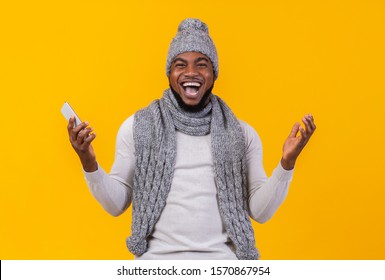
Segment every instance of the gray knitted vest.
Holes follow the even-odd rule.
[[[211,134],[212,153],[214,164],[215,181],[217,188],[220,212],[228,235],[234,244],[236,249],[235,253],[238,259],[259,259],[259,254],[255,246],[254,234],[248,214],[247,192],[246,185],[245,139],[238,121],[228,106],[218,97],[212,94],[211,101],[202,111],[195,113],[186,112],[180,108],[170,89],[165,91],[162,99],[153,101],[149,106],[135,113],[133,129],[135,147],[136,165],[134,177],[132,234],[126,241],[128,249],[135,255],[141,255],[147,251],[147,238],[152,232],[166,204],[166,200],[171,186],[176,158],[176,130],[189,135],[198,136]]]

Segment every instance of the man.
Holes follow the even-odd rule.
[[[179,26],[178,31],[169,48],[166,72],[169,79],[170,88],[165,91],[162,98],[153,102],[147,107],[137,112],[123,123],[118,133],[115,160],[110,174],[106,174],[97,162],[91,143],[96,136],[87,122],[74,127],[74,118],[69,119],[68,130],[71,143],[80,158],[88,185],[94,196],[109,213],[116,216],[124,212],[132,201],[133,205],[132,235],[127,240],[127,246],[137,259],[259,259],[259,253],[255,246],[254,234],[249,216],[262,223],[270,219],[286,196],[296,160],[316,128],[311,114],[303,117],[304,129],[297,122],[284,144],[282,158],[271,177],[267,178],[262,165],[262,149],[260,140],[253,128],[236,118],[228,106],[218,97],[210,93],[218,76],[218,61],[216,48],[209,35],[207,25],[196,19],[186,19]]]

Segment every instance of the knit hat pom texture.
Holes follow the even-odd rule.
[[[181,22],[178,28],[178,32],[179,32],[190,29],[199,30],[204,32],[208,34],[208,28],[206,24],[198,19],[194,19],[190,18]]]

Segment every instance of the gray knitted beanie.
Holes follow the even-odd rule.
[[[216,48],[211,38],[210,38],[207,25],[199,19],[188,18],[181,22],[178,28],[178,32],[171,42],[168,52],[166,68],[166,72],[167,76],[169,76],[171,64],[174,58],[178,55],[185,52],[199,52],[207,56],[211,60],[213,67],[215,79],[218,77],[218,57]]]

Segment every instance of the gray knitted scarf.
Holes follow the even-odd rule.
[[[136,165],[134,178],[132,234],[127,240],[127,247],[134,255],[141,255],[147,251],[147,238],[152,232],[166,204],[166,200],[171,186],[176,158],[176,129],[188,135],[199,136],[211,134],[212,152],[213,156],[215,180],[217,188],[220,212],[228,235],[236,247],[236,255],[238,259],[259,259],[259,254],[255,246],[254,234],[248,214],[247,192],[246,184],[245,139],[238,121],[228,106],[217,96],[211,95],[211,102],[201,111],[192,113],[182,110],[178,104],[170,89],[164,92],[163,98],[154,101],[147,107],[135,113],[134,121],[134,136],[136,159]]]

